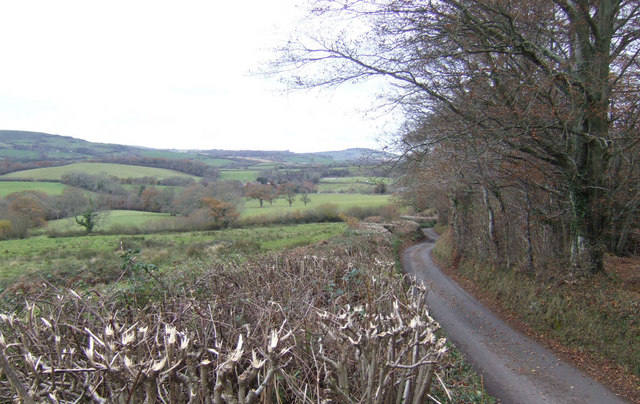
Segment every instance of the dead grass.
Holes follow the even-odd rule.
[[[640,256],[624,257],[607,256],[605,259],[605,264],[606,272],[620,281],[623,288],[640,296]]]

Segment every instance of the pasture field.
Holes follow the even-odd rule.
[[[118,235],[98,235],[57,238],[37,237],[21,240],[0,240],[0,289],[20,279],[25,282],[31,283],[46,280],[54,280],[65,283],[71,282],[73,278],[90,276],[99,277],[101,271],[114,271],[120,265],[122,254],[128,249],[140,249],[139,261],[157,265],[161,271],[168,271],[191,260],[197,260],[202,263],[224,254],[233,254],[238,251],[253,253],[261,251],[270,252],[315,243],[343,233],[347,226],[342,223],[322,223],[225,230],[128,236]]]
[[[30,190],[44,192],[49,195],[60,195],[67,186],[63,184],[55,182],[44,182],[22,181],[0,181],[0,198],[4,198],[9,194],[16,192],[20,192]]]
[[[260,170],[229,169],[227,170],[223,169],[219,171],[219,180],[237,180],[243,182],[249,182],[256,181],[256,179],[260,174]]]
[[[309,194],[310,202],[305,206],[303,202],[298,198],[290,208],[288,204],[284,199],[275,199],[272,206],[266,201],[261,209],[258,201],[254,199],[245,198],[245,210],[242,212],[241,217],[253,217],[261,215],[277,215],[291,213],[297,211],[314,210],[323,205],[330,204],[336,205],[339,211],[344,211],[350,208],[357,207],[367,208],[384,206],[390,203],[390,195],[359,194],[337,193],[317,193],[313,194]]]
[[[40,153],[36,151],[26,150],[2,149],[0,152],[0,157],[6,157],[15,158],[23,160],[36,160],[40,157]]]
[[[240,213],[240,218],[250,218],[263,215],[268,216],[275,216],[285,214],[315,210],[327,204],[335,205],[338,211],[342,212],[354,207],[370,208],[383,206],[389,204],[390,195],[348,194],[318,194],[309,194],[311,201],[305,206],[298,198],[290,208],[284,199],[275,199],[272,206],[266,201],[263,208],[259,207],[258,201],[254,199],[244,198],[244,208]],[[103,217],[94,231],[109,231],[115,227],[124,229],[136,227],[140,228],[152,224],[156,227],[163,228],[171,228],[171,222],[178,221],[181,217],[171,216],[167,213],[159,213],[125,210],[102,211]],[[47,227],[49,231],[60,233],[72,231],[81,231],[82,227],[75,223],[74,217],[57,220],[49,221]]]
[[[236,164],[239,164],[235,161],[230,159],[218,158],[206,158],[204,159],[200,159],[200,161],[206,164],[216,167],[232,166]]]
[[[333,159],[325,157],[302,155],[300,156],[295,156],[287,157],[286,160],[287,162],[295,164],[325,164],[327,165],[335,162]]]
[[[265,170],[270,169],[275,169],[283,165],[280,163],[274,163],[268,162],[270,163],[260,163],[253,166],[251,167],[263,169]]]
[[[342,192],[361,193],[367,193],[372,192],[377,182],[381,181],[388,185],[393,181],[389,178],[374,178],[362,176],[352,176],[348,177],[329,177],[321,178],[317,186],[318,192],[325,193],[338,193]]]
[[[99,212],[102,216],[94,231],[105,231],[115,226],[123,228],[132,227],[138,227],[152,222],[156,223],[173,221],[177,218],[167,213],[159,213],[128,210],[114,210]],[[47,222],[47,229],[54,232],[65,232],[82,230],[82,227],[76,223],[74,217],[72,217]]]
[[[62,176],[67,174],[80,173],[92,175],[107,175],[122,178],[154,177],[160,179],[179,176],[180,177],[190,177],[198,181],[199,177],[183,173],[178,171],[159,168],[146,167],[120,164],[100,163],[76,163],[57,167],[50,167],[27,170],[9,173],[0,177],[0,179],[7,179],[42,180],[53,181],[60,180]]]

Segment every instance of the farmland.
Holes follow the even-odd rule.
[[[251,200],[245,197],[245,208],[242,215],[245,217],[250,217],[262,215],[273,215],[282,214],[294,211],[305,211],[315,209],[324,205],[330,204],[335,205],[339,211],[345,211],[351,208],[357,207],[362,208],[374,208],[383,206],[389,204],[389,195],[350,194],[346,193],[319,193],[308,196],[312,200],[305,207],[302,201],[295,201],[291,208],[286,201],[282,199],[275,199],[272,206],[267,203],[261,208],[256,200]]]
[[[54,182],[45,182],[23,181],[2,181],[0,184],[0,198],[5,197],[9,194],[16,192],[20,192],[28,190],[40,191],[50,195],[60,195],[66,186],[60,183]]]
[[[220,170],[219,175],[219,180],[237,180],[243,182],[255,181],[259,175],[260,171],[256,170],[246,170],[242,169],[232,170],[225,169],[227,170]]]
[[[234,245],[239,248],[260,251],[280,250],[316,242],[344,232],[345,226],[340,223],[317,224],[240,229],[220,231],[174,233],[128,236],[124,235],[103,235],[56,238],[35,237],[25,240],[8,240],[0,241],[0,283],[6,285],[15,281],[21,276],[45,276],[55,272],[80,271],[84,268],[95,272],[106,266],[117,267],[122,249],[142,249],[141,258],[158,266],[163,270],[168,270],[173,263],[196,256],[202,258],[208,255],[215,255],[216,248],[230,248]]]
[[[166,213],[160,213],[139,211],[127,210],[114,210],[98,212],[102,217],[95,229],[98,232],[108,231],[116,227],[122,229],[133,228],[150,224],[160,225],[176,220],[176,217]],[[59,233],[71,232],[81,230],[81,227],[76,223],[74,217],[49,221],[46,228],[47,231]]]
[[[106,175],[121,178],[129,178],[154,177],[158,179],[162,179],[172,177],[185,177],[198,179],[198,177],[172,170],[150,167],[136,166],[120,164],[100,163],[75,163],[63,166],[40,168],[21,171],[11,173],[0,176],[0,180],[5,179],[13,179],[43,181],[59,181],[63,176],[71,174]]]
[[[234,227],[270,223],[303,223],[338,220],[339,213],[354,214],[358,218],[378,214],[378,209],[390,203],[390,195],[386,192],[391,180],[374,176],[367,167],[358,167],[346,162],[336,164],[333,159],[342,156],[356,157],[362,150],[318,154],[308,153],[298,154],[285,151],[224,151],[220,150],[180,152],[171,150],[135,149],[115,145],[93,144],[59,136],[0,131],[4,139],[0,148],[6,152],[21,151],[44,153],[48,147],[58,153],[71,153],[76,159],[83,154],[104,155],[103,161],[76,161],[65,164],[47,161],[19,163],[14,167],[26,167],[0,176],[0,220],[4,220],[0,233],[0,238],[27,237],[31,234],[69,235],[83,231],[74,218],[89,211],[98,213],[100,221],[89,230],[101,233],[202,230],[229,226],[233,220]],[[206,209],[205,198],[222,202],[233,208],[228,215],[232,220],[222,219]],[[10,162],[3,167],[8,170],[15,166]],[[110,149],[114,156],[106,156]],[[254,193],[261,186],[260,194]]]
[[[298,199],[291,208],[286,201],[281,199],[274,200],[273,205],[265,204],[263,208],[259,208],[258,201],[244,198],[244,207],[240,212],[240,225],[243,219],[249,219],[261,216],[274,218],[285,215],[299,216],[315,213],[324,218],[329,214],[347,213],[356,208],[365,211],[369,209],[376,209],[389,204],[389,195],[341,194],[314,194],[306,207]],[[185,218],[180,216],[172,216],[167,213],[161,213],[130,210],[113,210],[98,212],[102,217],[95,229],[99,233],[113,233],[119,230],[127,232],[134,231],[143,232],[147,229],[163,229],[167,230],[184,228],[183,222]],[[46,228],[35,233],[69,233],[78,232],[82,230],[73,217],[49,221]]]
[[[351,176],[347,177],[327,177],[319,179],[318,192],[335,193],[371,193],[377,184],[381,182],[387,185],[391,182],[389,178],[373,178],[361,176]]]
[[[185,160],[178,164],[164,160],[186,156],[178,152],[145,150],[145,157],[124,155],[104,162],[81,162],[20,170],[5,175],[0,187],[0,306],[15,313],[23,312],[25,303],[37,299],[39,321],[31,324],[53,326],[38,331],[44,344],[58,340],[78,354],[64,368],[90,379],[102,372],[85,373],[89,361],[107,357],[102,353],[90,358],[85,332],[110,335],[110,330],[90,330],[102,326],[107,311],[118,333],[134,324],[141,330],[150,330],[148,342],[162,342],[162,333],[175,325],[183,346],[187,336],[199,345],[217,347],[221,359],[241,334],[246,337],[247,352],[261,353],[265,337],[295,325],[282,355],[292,352],[296,363],[283,363],[278,386],[285,386],[285,401],[295,401],[294,393],[315,376],[299,372],[313,365],[302,357],[322,343],[317,315],[322,309],[338,313],[344,305],[367,305],[376,319],[382,319],[398,298],[411,305],[413,295],[398,272],[395,246],[415,239],[415,230],[393,236],[382,224],[362,223],[356,219],[377,214],[383,221],[397,214],[396,207],[387,208],[392,195],[370,194],[373,184],[364,173],[348,164],[334,165],[331,155],[298,155],[288,152],[191,153],[198,161]],[[17,329],[0,321],[1,332],[8,340],[11,365],[26,384],[34,379],[14,351],[30,337],[14,341]],[[482,391],[478,379],[465,370],[458,376],[469,388],[454,392],[435,387],[430,394],[441,399],[446,396],[463,399]],[[55,137],[56,155],[77,159],[78,154],[119,149],[114,145],[98,145],[96,150],[65,147],[64,138]],[[78,397],[63,372],[45,380],[59,397]],[[116,376],[132,402],[141,402],[141,386],[126,373]],[[439,361],[444,353],[443,339],[434,343],[427,341],[419,348]],[[442,385],[458,383],[450,375],[459,373],[460,360],[452,358],[445,365],[454,371],[440,376]],[[275,199],[262,205],[246,190],[260,185]],[[126,363],[110,362],[122,369],[131,366],[138,375],[145,357],[131,356]],[[16,401],[15,391],[8,382],[0,385],[0,402]],[[95,378],[95,397],[115,388],[111,380]],[[38,141],[22,141],[19,135],[3,146],[36,147]],[[158,378],[158,395],[182,387],[159,385],[170,379]],[[181,377],[188,373],[179,359],[170,370]],[[68,325],[64,336],[49,335],[59,324]],[[75,218],[95,220],[95,228],[78,225]],[[313,388],[318,399],[334,395],[330,391]],[[223,363],[205,353],[203,364],[211,360],[216,369]],[[228,215],[229,222],[213,222],[214,215]],[[402,376],[403,372],[388,366],[380,370]],[[179,351],[192,356],[199,348],[192,346]],[[414,312],[402,309],[407,324]],[[195,173],[208,163],[201,177],[184,173]],[[364,385],[356,378],[352,378],[353,389]],[[212,385],[211,375],[204,373],[205,384]],[[49,314],[50,307],[57,313],[55,322]],[[137,350],[142,356],[156,350]],[[151,166],[129,165],[148,161]],[[349,358],[362,358],[355,351]],[[310,315],[314,320],[301,326]],[[347,346],[335,340],[334,346]]]

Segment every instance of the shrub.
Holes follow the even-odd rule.
[[[0,238],[8,238],[10,235],[12,230],[12,226],[10,221],[8,220],[0,220]]]
[[[0,384],[0,401],[42,401],[51,395],[61,402],[81,400],[89,391],[94,401],[111,400],[183,402],[190,398],[197,402],[221,402],[239,397],[246,402],[266,401],[281,402],[324,401],[343,402],[388,401],[402,395],[416,402],[423,402],[438,364],[446,349],[443,340],[434,336],[438,326],[428,315],[422,302],[426,289],[418,286],[406,287],[406,280],[393,274],[393,262],[387,259],[391,249],[388,235],[356,236],[327,241],[312,249],[304,248],[274,256],[263,256],[238,264],[225,260],[157,275],[152,267],[135,259],[137,251],[124,251],[121,268],[133,281],[128,289],[113,289],[108,293],[82,295],[71,290],[38,291],[37,303],[27,303],[20,312],[0,315],[0,330],[3,336],[2,365],[11,382]],[[133,292],[147,300],[144,306],[125,298]],[[162,296],[149,289],[156,277]],[[393,355],[385,360],[372,359],[377,352]],[[371,325],[377,326],[377,333],[371,333]]]

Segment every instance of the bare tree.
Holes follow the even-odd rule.
[[[467,157],[490,155],[509,165],[523,168],[500,170],[521,177],[536,187],[562,196],[568,223],[568,257],[575,266],[585,265],[595,270],[602,269],[604,251],[612,234],[612,214],[609,203],[623,180],[612,175],[613,163],[637,144],[638,92],[639,63],[640,41],[640,6],[636,1],[608,0],[555,0],[508,2],[485,0],[402,1],[398,0],[317,1],[313,13],[315,17],[332,19],[334,36],[317,36],[291,42],[278,66],[298,69],[289,82],[303,87],[333,85],[380,76],[388,77],[395,85],[396,92],[389,95],[392,104],[405,109],[409,128],[400,139],[402,150],[414,157],[429,154],[436,145],[446,143],[454,147],[464,143],[461,153],[472,152]],[[494,170],[485,164],[476,165],[474,174],[480,173],[481,181],[475,184],[491,192]],[[424,124],[439,120],[443,133],[424,129]],[[548,171],[551,175],[540,181],[531,171]],[[324,74],[314,67],[322,62]],[[633,204],[618,209],[638,209]]]

